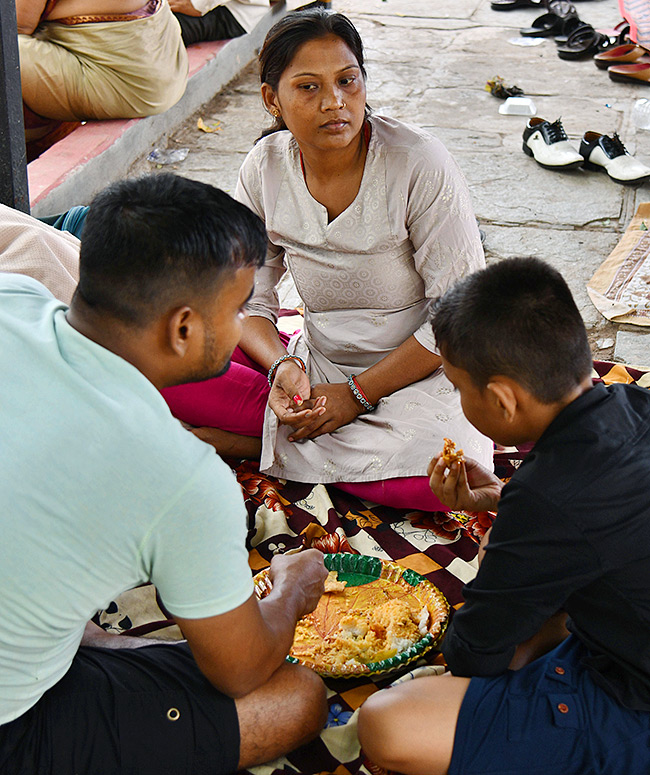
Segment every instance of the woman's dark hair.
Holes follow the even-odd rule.
[[[366,75],[362,42],[358,32],[350,20],[340,13],[331,13],[321,7],[287,14],[270,29],[259,54],[260,78],[262,84],[267,84],[276,92],[282,74],[294,57],[300,46],[309,41],[331,35],[339,36],[355,56],[364,79]],[[282,118],[278,116],[271,127],[263,132],[260,138],[287,128]],[[370,110],[366,105],[366,116]]]
[[[496,375],[504,375],[523,385],[542,403],[553,403],[562,399],[591,374],[592,359],[585,327],[567,284],[559,272],[540,260],[533,258],[515,258],[501,261],[469,276],[451,289],[438,301],[433,313],[432,324],[440,351],[451,364],[466,371],[480,390]]]

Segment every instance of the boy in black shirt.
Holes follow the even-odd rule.
[[[447,466],[439,456],[430,463],[431,486],[441,501],[456,509],[499,509],[477,576],[464,589],[465,604],[455,615],[441,647],[453,675],[410,682],[372,696],[360,710],[359,733],[364,750],[376,764],[411,775],[497,773],[648,775],[650,768],[650,391],[630,385],[592,386],[590,352],[584,326],[566,283],[555,270],[535,258],[504,261],[467,278],[445,295],[434,313],[433,323],[446,374],[460,392],[464,413],[476,428],[505,446],[534,440],[534,448],[506,486],[472,460]]]

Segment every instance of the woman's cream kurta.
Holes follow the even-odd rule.
[[[362,181],[355,201],[329,224],[327,209],[310,195],[303,176],[298,146],[288,130],[272,134],[255,145],[241,168],[236,197],[264,218],[270,242],[266,264],[258,272],[249,314],[277,322],[278,298],[276,286],[287,267],[305,306],[304,331],[292,337],[288,350],[305,358],[310,384],[346,382],[350,374],[360,374],[413,335],[427,349],[436,353],[436,344],[428,319],[431,303],[462,277],[484,266],[484,257],[466,183],[458,167],[443,145],[426,131],[386,117],[371,116],[372,131]],[[450,437],[470,456],[492,469],[492,443],[473,428],[462,415],[458,394],[441,370],[379,400],[376,410],[329,434],[297,443],[286,440],[292,428],[278,424],[275,414],[267,407],[264,426],[261,469],[275,476],[305,482],[369,481],[425,474],[430,457],[442,449],[443,437]]]

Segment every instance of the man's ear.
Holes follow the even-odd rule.
[[[265,109],[272,115],[276,117],[281,113],[275,92],[269,84],[263,83],[261,87],[261,93]]]
[[[509,423],[513,422],[519,403],[518,393],[512,380],[500,377],[496,377],[488,383],[486,387],[492,400],[494,401],[504,420]]]
[[[202,329],[200,318],[197,311],[188,306],[183,306],[169,312],[165,334],[167,340],[166,345],[179,357],[184,357],[196,340]]]

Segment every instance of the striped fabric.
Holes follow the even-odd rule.
[[[630,31],[629,36],[632,41],[645,48],[650,50],[650,0],[619,0],[619,5],[622,16],[630,23]]]

